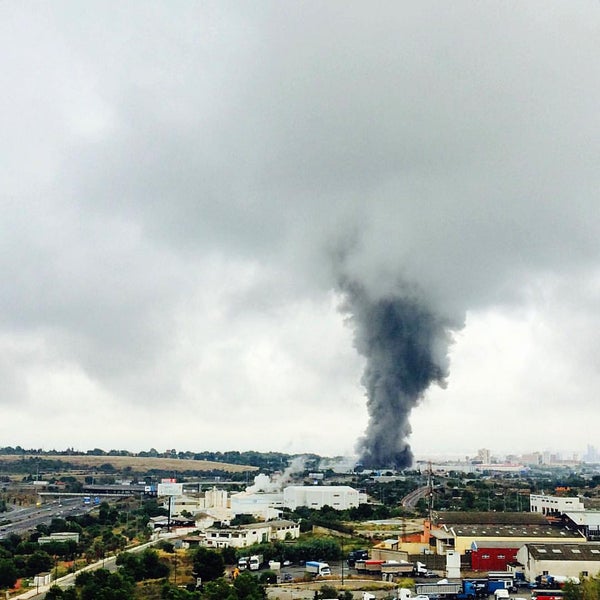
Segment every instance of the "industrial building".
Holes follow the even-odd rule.
[[[360,495],[358,491],[348,486],[287,486],[283,492],[283,503],[285,507],[291,510],[295,510],[299,507],[307,507],[313,509],[320,509],[327,505],[338,510],[343,510],[359,506],[361,499]]]
[[[600,541],[600,511],[568,511],[563,516],[563,520],[566,524],[578,530],[589,541]]]
[[[551,543],[529,543],[522,546],[517,555],[518,562],[523,566],[525,578],[529,581],[535,581],[536,577],[547,575],[578,578],[598,575],[600,571],[600,544],[590,543],[571,544]]]
[[[273,521],[223,528],[208,528],[205,532],[205,545],[209,547],[220,548],[230,547],[237,548],[241,548],[250,546],[254,544],[275,541],[282,541],[288,539],[297,539],[300,534],[300,528],[299,524],[292,521],[282,520]]]
[[[530,494],[530,512],[536,512],[551,517],[553,516],[558,517],[567,512],[578,511],[584,511],[585,507],[582,501],[577,497],[570,497]]]
[[[497,548],[499,544],[504,544],[507,552],[517,544],[521,544],[541,542],[551,542],[562,543],[566,542],[581,543],[586,539],[578,532],[559,524],[551,524],[539,513],[460,513],[448,512],[441,514],[437,523],[438,527],[451,536],[441,544],[438,542],[437,553],[444,553],[448,550],[457,550],[462,556],[468,552],[483,552],[487,549]]]
[[[283,505],[283,495],[281,491],[277,492],[251,492],[245,491],[230,495],[230,504],[231,514],[234,516],[242,514],[248,514],[261,519],[269,520],[281,516]]]
[[[226,519],[230,517],[228,492],[214,487],[204,492],[196,495],[186,494],[178,496],[167,497],[162,504],[165,509],[169,509],[169,501],[171,516],[177,516],[185,512],[195,515],[202,513],[207,513],[219,520]]]

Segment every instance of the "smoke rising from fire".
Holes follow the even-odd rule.
[[[362,466],[406,468],[412,464],[413,456],[407,440],[411,432],[409,417],[412,410],[419,402],[430,385],[434,383],[444,386],[448,371],[448,359],[447,354],[452,322],[437,315],[416,298],[396,296],[373,298],[359,284],[346,284],[344,288],[346,301],[343,309],[351,314],[357,351],[367,359],[362,381],[368,397],[367,404],[369,421],[364,437],[360,440],[357,448]]]
[[[486,5],[479,2],[383,2],[376,12],[364,2],[301,2],[283,10],[280,2],[231,2],[173,3],[157,0],[151,12],[134,2],[116,11],[95,0],[42,7],[31,3],[0,3],[0,45],[12,61],[3,74],[4,99],[1,240],[0,271],[7,284],[0,295],[0,387],[3,391],[0,434],[12,447],[122,447],[123,439],[139,450],[157,446],[155,422],[172,422],[170,446],[216,450],[244,449],[332,455],[349,452],[360,435],[359,451],[365,463],[407,464],[414,453],[460,451],[451,432],[462,425],[456,406],[473,419],[466,444],[527,451],[547,444],[545,432],[531,426],[527,437],[502,426],[491,432],[476,424],[484,399],[531,420],[542,397],[549,427],[559,428],[567,403],[594,432],[600,427],[597,405],[600,307],[599,139],[600,79],[598,69],[600,4],[534,0]],[[437,406],[435,386],[447,379],[449,333],[460,328],[452,351],[452,370],[444,406]],[[23,430],[21,422],[53,405],[47,421]],[[201,415],[193,426],[173,423],[172,412]],[[356,346],[337,309],[342,297],[353,326]],[[564,432],[563,443],[574,448],[583,441],[577,432]],[[368,408],[359,381],[363,369]],[[260,415],[260,430],[247,426]]]

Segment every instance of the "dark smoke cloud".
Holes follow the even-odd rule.
[[[346,301],[343,309],[350,313],[355,335],[355,347],[367,360],[362,380],[368,396],[367,402],[369,421],[364,437],[357,443],[361,464],[368,468],[389,467],[403,468],[412,465],[413,455],[407,439],[411,432],[409,417],[412,410],[419,402],[430,385],[435,383],[445,387],[445,379],[448,375],[448,348],[451,337],[450,331],[457,325],[431,311],[424,302],[415,297],[401,296],[373,298],[358,283],[343,284]]]

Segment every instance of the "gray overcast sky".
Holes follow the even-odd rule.
[[[446,389],[432,388],[411,416],[414,454],[472,454],[484,446],[497,453],[550,449],[581,450],[598,438],[600,374],[600,3],[595,1],[313,2],[169,2],[4,2],[0,4],[1,99],[0,338],[0,445],[53,448],[257,449],[334,455],[351,453],[369,420],[360,376],[365,364],[354,348],[352,327],[341,311],[340,276],[357,281],[375,298],[410,291],[456,325]]]

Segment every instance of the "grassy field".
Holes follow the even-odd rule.
[[[63,461],[82,468],[94,468],[104,464],[111,464],[116,469],[120,471],[128,467],[137,472],[143,472],[153,470],[180,472],[189,471],[205,471],[220,470],[235,473],[235,472],[256,471],[258,467],[199,460],[184,460],[172,458],[164,458],[117,456],[69,455],[38,455],[29,454],[25,455],[0,455],[0,463],[7,463],[30,459],[51,460]]]

